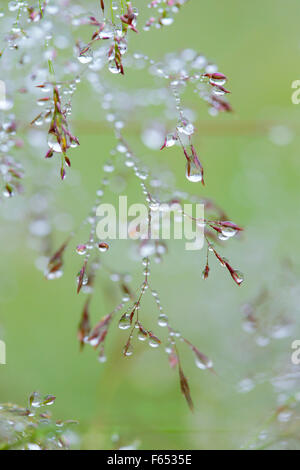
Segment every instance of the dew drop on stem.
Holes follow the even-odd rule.
[[[202,182],[203,178],[202,168],[196,163],[191,159],[189,159],[186,164],[186,177],[188,180],[188,181],[196,183],[198,182]]]
[[[77,254],[81,255],[85,255],[87,251],[87,246],[83,244],[81,244],[77,246],[76,249]]]
[[[103,242],[98,244],[98,248],[100,252],[105,252],[109,250],[109,245],[107,243]]]
[[[159,314],[158,321],[158,325],[161,327],[166,327],[168,324],[168,318],[165,314],[161,314],[160,316]]]
[[[126,314],[124,314],[121,318],[119,322],[119,328],[123,330],[129,329],[131,327],[131,323],[130,316]]]
[[[60,144],[57,139],[57,138],[54,134],[50,133],[48,135],[48,144],[49,148],[53,150],[53,151],[57,153],[61,153],[62,151],[61,145]]]
[[[89,48],[87,51],[83,53],[78,56],[78,61],[82,64],[88,64],[92,62],[93,58],[93,54],[91,50]]]

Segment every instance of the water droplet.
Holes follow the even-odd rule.
[[[8,3],[8,7],[9,11],[13,12],[17,10],[19,7],[19,3],[16,1],[11,1]]]
[[[140,254],[142,257],[146,257],[150,256],[154,254],[156,250],[155,247],[155,243],[151,240],[147,240],[143,242],[142,243],[139,248]]]
[[[242,325],[243,330],[247,333],[251,333],[250,334],[254,333],[256,329],[256,325],[255,322],[249,320],[245,320]]]
[[[62,151],[61,145],[60,144],[57,139],[57,138],[54,134],[50,133],[48,135],[48,144],[49,148],[51,148],[54,152],[61,153]]]
[[[165,352],[168,354],[171,354],[173,351],[173,345],[172,343],[168,343],[165,348]]]
[[[129,346],[127,343],[123,350],[123,354],[127,357],[129,357],[133,355],[133,348],[130,342]]]
[[[103,363],[107,361],[107,358],[105,354],[103,349],[101,349],[98,356],[98,361],[101,363]]]
[[[109,245],[107,243],[103,242],[98,244],[98,248],[100,252],[104,252],[108,251],[109,247]]]
[[[86,274],[83,275],[82,282],[81,279],[81,273],[78,273],[77,278],[76,277],[77,284],[82,283],[82,286],[84,286],[88,284],[88,275]]]
[[[43,403],[41,403],[47,406],[50,406],[54,404],[56,399],[56,397],[52,395],[46,395],[43,400]]]
[[[38,444],[32,443],[28,443],[27,445],[27,449],[31,451],[38,451],[42,450],[40,446]]]
[[[127,52],[127,42],[124,40],[122,40],[119,44],[118,46],[120,54],[123,55]]]
[[[92,49],[88,49],[87,51],[83,53],[78,56],[78,61],[83,64],[88,64],[92,62],[93,58],[93,54],[91,50]]]
[[[196,356],[195,359],[195,363],[198,368],[202,370],[211,369],[213,366],[213,362],[207,358],[202,360],[201,361],[200,357]]]
[[[260,336],[256,338],[256,342],[258,346],[262,347],[266,347],[270,342],[270,339],[268,337]]]
[[[216,76],[211,78],[210,78],[209,82],[213,85],[217,85],[222,86],[226,83],[226,78],[222,77],[223,78],[217,78]],[[213,74],[216,75],[218,74]]]
[[[282,411],[282,412],[278,414],[277,418],[279,422],[288,422],[290,419],[292,415],[292,412],[290,411]]]
[[[143,342],[144,341],[147,339],[148,335],[146,331],[145,330],[141,330],[141,328],[138,333],[138,339]]]
[[[122,73],[121,72],[121,68],[117,66],[114,60],[113,60],[109,62],[109,66],[108,69],[111,73],[116,74]]]
[[[248,378],[245,378],[239,382],[237,389],[239,393],[247,393],[254,389],[255,385],[252,379]]]
[[[77,254],[81,255],[85,255],[87,251],[87,249],[86,245],[82,244],[81,244],[77,246],[76,249]]]
[[[165,314],[161,314],[160,316],[159,314],[158,321],[158,325],[162,327],[166,327],[168,324],[168,318]]]
[[[34,392],[30,397],[30,403],[32,407],[37,408],[41,407],[42,405],[42,397],[40,393],[38,392]]]
[[[171,25],[174,21],[174,19],[170,17],[164,17],[160,19],[160,23],[165,26],[167,26]]]
[[[12,187],[7,185],[3,191],[2,193],[5,198],[9,198],[13,196],[14,195],[14,191],[13,191]]]
[[[203,178],[203,174],[202,169],[197,162],[196,164],[195,161],[190,159],[190,160],[187,161],[186,166],[186,177],[188,180],[188,181],[197,183],[198,182],[202,182]]]
[[[223,89],[216,87],[214,87],[212,91],[214,95],[219,96],[221,96],[225,94],[225,91]]]
[[[99,33],[99,38],[102,39],[109,39],[113,38],[114,34],[114,33],[111,29],[110,31],[107,27],[105,28],[100,32]]]
[[[108,173],[112,173],[113,172],[115,168],[113,164],[109,162],[107,163],[103,166],[103,170]]]
[[[116,150],[120,153],[126,153],[127,151],[127,147],[121,143],[120,143],[116,146]]]
[[[228,238],[227,236],[222,233],[224,232],[220,232],[219,234],[218,232],[218,236],[219,240],[225,241],[228,240],[229,236]]]
[[[241,271],[235,270],[233,274],[235,282],[239,285],[244,281],[244,277],[243,273],[239,272]]]
[[[53,280],[58,279],[63,276],[63,270],[61,269],[57,269],[56,271],[50,272],[46,271],[45,274],[44,274],[47,280]]]
[[[222,227],[222,233],[225,237],[230,238],[236,235],[237,231],[235,228],[231,227]]]
[[[152,198],[150,202],[149,203],[149,208],[153,211],[157,211],[159,209],[160,203],[160,202]]]
[[[194,126],[192,123],[185,121],[181,123],[177,128],[179,132],[189,136],[193,134],[194,132]]]
[[[277,339],[287,338],[288,337],[292,335],[293,327],[293,325],[291,324],[288,324],[284,325],[275,325],[272,329],[271,334],[272,338]]]
[[[149,346],[153,348],[158,348],[161,343],[161,342],[158,338],[153,335],[150,335],[149,342]]]
[[[131,315],[125,314],[121,317],[121,318],[119,322],[119,328],[123,330],[129,329],[131,325],[130,316]]]

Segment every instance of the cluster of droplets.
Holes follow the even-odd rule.
[[[179,54],[171,53],[167,54],[163,60],[150,66],[150,73],[157,76],[168,80],[175,97],[176,108],[180,116],[179,130],[183,134],[192,135],[194,131],[192,122],[183,119],[184,110],[182,108],[180,101],[180,96],[184,91],[188,84],[193,88],[194,93],[207,103],[209,107],[209,111],[213,116],[222,111],[231,111],[230,105],[222,98],[230,92],[223,86],[226,84],[227,78],[224,74],[219,72],[216,64],[209,62],[205,56],[198,54],[196,50],[190,49],[186,49]]]
[[[122,330],[130,330],[129,336],[123,350],[124,357],[131,357],[134,351],[133,344],[135,333],[137,330],[137,339],[142,342],[148,341],[149,346],[153,348],[158,348],[163,341],[155,335],[149,330],[145,328],[140,318],[140,309],[141,301],[146,291],[150,292],[156,304],[158,312],[158,318],[157,320],[158,326],[167,330],[167,340],[165,350],[169,358],[169,363],[172,368],[178,368],[179,373],[181,390],[185,397],[190,408],[194,408],[190,394],[188,382],[183,373],[177,342],[186,344],[193,353],[195,358],[195,363],[198,368],[202,370],[213,370],[213,362],[189,341],[171,327],[167,316],[164,312],[159,297],[158,292],[152,289],[149,282],[150,268],[150,262],[149,258],[144,258],[143,263],[145,268],[144,273],[145,279],[141,287],[140,294],[137,301],[123,313],[119,321],[119,328]]]
[[[89,43],[85,44],[77,43],[77,56],[80,63],[88,66],[91,70],[96,71],[100,70],[108,61],[108,70],[113,74],[124,74],[123,57],[126,53],[128,48],[128,29],[137,33],[136,25],[137,25],[138,10],[132,6],[131,2],[126,2],[126,9],[124,3],[111,2],[111,19],[104,17],[103,20],[98,21],[96,17],[90,17],[87,21],[87,23],[97,28],[93,34]],[[103,14],[105,13],[103,3]],[[98,48],[100,42],[102,47]],[[85,20],[82,24],[86,24]]]
[[[43,396],[38,392],[33,392],[29,398],[29,404],[27,408],[23,408],[12,404],[0,404],[0,450],[67,450],[70,446],[78,438],[75,434],[69,432],[70,425],[76,421],[54,421],[50,413],[47,408],[55,403],[55,397],[52,395]]]
[[[140,295],[136,302],[123,276],[110,272],[111,277],[117,278],[122,291],[122,302],[113,312],[102,319],[94,329],[90,328],[88,311],[93,292],[95,274],[102,265],[98,258],[109,249],[109,244],[96,238],[96,210],[102,199],[104,188],[110,183],[110,176],[116,172],[119,162],[133,172],[138,181],[149,208],[147,226],[155,213],[169,210],[157,194],[176,197],[175,192],[166,187],[160,178],[153,177],[151,173],[130,149],[121,132],[125,125],[132,117],[137,108],[144,110],[151,106],[165,104],[165,120],[174,119],[173,104],[178,118],[174,131],[166,135],[165,147],[171,147],[177,144],[181,146],[186,158],[186,176],[190,182],[203,182],[203,170],[192,143],[191,139],[195,131],[195,117],[191,111],[182,107],[181,96],[189,82],[196,93],[208,103],[211,109],[220,111],[229,110],[219,97],[227,93],[224,87],[227,78],[218,72],[217,67],[191,49],[187,49],[179,54],[168,54],[162,63],[157,63],[145,55],[136,53],[131,55],[127,53],[128,30],[136,31],[137,10],[127,3],[127,11],[117,2],[112,2],[110,20],[104,15],[103,20],[88,16],[85,9],[74,4],[58,15],[57,3],[52,5],[42,1],[42,8],[28,9],[28,2],[11,2],[10,12],[16,12],[19,26],[15,25],[10,37],[10,48],[20,52],[19,66],[27,65],[29,72],[22,93],[34,90],[38,105],[42,111],[32,122],[33,126],[40,128],[46,123],[49,130],[47,159],[59,153],[62,160],[61,178],[65,177],[64,165],[71,166],[65,151],[78,145],[77,139],[70,133],[67,121],[72,109],[71,102],[81,76],[85,74],[95,90],[107,120],[116,134],[117,144],[103,168],[105,174],[94,205],[86,221],[89,227],[89,236],[76,245],[76,253],[85,260],[76,278],[77,292],[88,294],[78,333],[81,345],[88,344],[99,350],[99,362],[105,362],[104,343],[110,323],[117,312],[123,310],[131,300],[130,306],[121,317],[119,327],[125,330],[132,329],[123,351],[125,356],[131,356],[133,352],[132,341],[135,333],[139,341],[147,341],[152,348],[158,348],[162,341],[141,323],[140,314],[141,301],[149,286],[149,257],[159,262],[167,250],[166,244],[159,240],[148,239],[139,244],[139,254],[144,264],[144,280],[140,289]],[[151,74],[168,80],[168,87],[157,89],[125,91],[113,88],[99,72],[108,62],[108,69],[113,74],[124,74],[123,64],[138,71],[148,67]],[[195,354],[197,368],[212,369],[212,362],[169,325],[168,317],[164,313],[157,293],[150,289],[158,310],[158,326],[167,331],[170,363],[179,366],[182,392],[188,397],[186,378],[182,374],[177,346],[183,341]],[[79,39],[74,49],[76,56],[62,67],[59,61],[60,49],[68,48],[73,41],[57,23],[64,23],[68,15],[75,30],[82,25],[97,27],[89,43],[81,43]],[[172,24],[174,14],[185,1],[181,0],[153,1],[151,5],[158,13],[157,27]],[[56,279],[62,275],[64,252],[74,234],[62,246],[50,259],[45,274],[48,279]],[[237,270],[233,270],[226,259],[217,256],[221,264],[227,268],[237,284],[242,283],[242,276]],[[232,237],[238,230],[232,226],[220,227],[219,238],[224,240]],[[34,53],[40,38],[44,48],[41,64],[37,66]],[[28,23],[33,23],[24,34],[20,15],[26,12]],[[40,398],[35,396],[32,406],[38,405]],[[63,80],[65,72],[75,78]]]
[[[186,178],[191,182],[196,183],[200,182],[204,185],[204,175],[203,168],[192,142],[192,137],[195,133],[194,118],[194,114],[189,110],[183,108],[181,101],[181,95],[189,83],[195,91],[209,106],[211,114],[216,114],[220,111],[230,111],[230,105],[220,97],[230,92],[222,86],[226,83],[227,78],[224,74],[219,73],[216,65],[208,63],[205,57],[197,54],[197,52],[191,49],[186,49],[180,54],[168,54],[163,62],[154,64],[150,68],[150,72],[169,81],[170,89],[174,98],[176,111],[178,118],[178,122],[175,131],[168,133],[160,150],[171,147],[176,144],[180,145],[184,153],[186,160]]]
[[[283,291],[282,286],[278,293],[274,297],[266,287],[262,288],[257,297],[250,302],[245,303],[242,307],[243,321],[243,330],[251,336],[259,347],[267,347],[273,340],[284,340],[292,336],[294,329],[294,314],[286,313],[286,305],[291,304],[292,300],[299,289],[292,280],[291,284],[286,285],[286,280],[282,283],[285,287]],[[292,311],[293,307],[288,310]]]
[[[89,225],[89,237],[88,241],[77,245],[76,250],[77,255],[84,257],[84,262],[82,267],[77,276],[76,283],[77,281],[77,292],[79,293],[81,290],[86,293],[90,293],[92,288],[89,282],[89,276],[87,270],[89,260],[94,253],[96,253],[92,267],[92,271],[97,271],[101,266],[99,259],[99,255],[105,253],[109,250],[109,245],[107,242],[98,240],[96,234],[96,230],[97,216],[96,218],[97,209],[102,200],[104,193],[104,189],[108,182],[105,178],[102,181],[101,187],[96,191],[96,199],[90,214],[83,223]]]
[[[180,9],[188,0],[151,0],[147,7],[154,11],[151,17],[147,21],[144,27],[144,31],[149,31],[151,27],[155,27],[155,28],[159,29],[165,26],[169,26],[173,24],[174,20],[174,16],[179,13]]]
[[[298,449],[298,437],[299,429],[298,424],[300,412],[300,397],[299,390],[300,378],[298,360],[299,356],[298,341],[293,342],[292,338],[298,338],[295,334],[296,320],[299,309],[298,301],[299,295],[299,284],[298,277],[292,263],[284,263],[281,267],[280,274],[260,288],[256,296],[241,307],[242,319],[242,329],[249,336],[245,338],[247,346],[252,353],[251,358],[259,356],[261,365],[271,362],[272,366],[265,369],[258,367],[254,374],[251,366],[237,385],[237,391],[244,394],[250,393],[259,386],[268,384],[270,401],[272,408],[266,413],[268,417],[262,425],[258,433],[251,437],[242,448],[259,449]]]
[[[24,175],[22,165],[14,159],[14,158],[10,153],[15,149],[23,145],[22,141],[18,141],[16,138],[16,125],[14,116],[11,115],[4,119],[0,128],[0,177],[1,193],[4,198],[10,198],[17,192],[21,192],[22,188],[21,181]]]

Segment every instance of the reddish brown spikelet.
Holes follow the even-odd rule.
[[[187,380],[180,365],[179,366],[179,372],[180,384],[181,390],[186,400],[189,407],[192,412],[194,411],[194,407],[193,402],[191,397],[189,385]]]
[[[100,320],[100,321],[93,329],[90,333],[88,340],[90,342],[94,342],[94,340],[96,340],[95,345],[95,347],[98,347],[100,343],[102,343],[105,339],[108,332],[108,327],[110,323],[112,316],[112,314],[108,314]]]
[[[135,32],[138,33],[138,32],[133,23],[136,17],[133,11],[131,4],[129,3],[127,7],[127,12],[123,15],[120,18],[122,22]]]
[[[9,196],[10,198],[13,194],[13,189],[11,185],[7,184],[6,184],[5,188],[7,192],[7,193]]]
[[[88,339],[90,343],[93,343],[94,348],[97,349],[100,344],[104,342],[105,339],[108,332],[108,329],[103,329],[105,330],[96,331],[92,333],[91,334]]]
[[[49,149],[45,156],[46,160],[48,158],[52,158],[54,153],[52,149]]]
[[[225,261],[224,263],[230,274],[232,278],[237,285],[241,285],[243,281],[243,278],[241,278],[240,273],[231,267],[229,263]]]
[[[84,276],[85,276],[87,262],[85,260],[84,264],[79,273],[78,278],[77,294],[79,293],[83,285]]]
[[[84,345],[84,338],[88,336],[90,332],[91,327],[90,326],[89,311],[89,307],[90,299],[88,299],[85,304],[84,307],[80,323],[78,329],[78,341],[79,339],[81,349],[83,349]]]
[[[69,158],[65,155],[64,157],[66,165],[69,167],[71,167],[71,163]]]
[[[54,403],[56,399],[56,397],[52,395],[47,395],[44,399],[42,403],[44,405],[46,405]]]
[[[99,23],[97,19],[93,16],[89,17],[89,24],[92,25],[99,26],[102,24],[100,23]]]
[[[66,173],[64,168],[61,168],[60,172],[61,180],[64,180],[66,176]]]
[[[229,221],[218,221],[217,223],[222,226],[225,227],[231,228],[238,231],[243,231],[243,228],[242,228],[234,223]]]
[[[204,178],[204,172],[203,167],[199,159],[194,146],[192,145],[191,144],[191,149],[192,153],[193,161],[196,166],[197,167],[201,170],[202,180],[201,179],[202,185],[205,185]]]
[[[213,72],[215,73],[206,73],[202,76],[214,79],[225,79],[225,80],[227,79],[226,75],[222,74],[224,73],[217,72]]]
[[[217,84],[213,84],[211,85],[217,88],[222,91],[222,92],[226,94],[230,94],[231,92],[229,90],[222,86]]]
[[[209,274],[210,268],[208,264],[209,263],[207,263],[203,271],[203,279],[207,280],[206,279],[208,278]]]
[[[56,272],[60,270],[63,265],[63,256],[64,252],[67,247],[70,240],[70,238],[68,238],[66,242],[59,248],[49,260],[46,272],[46,278],[48,278],[50,274],[55,274]]]
[[[150,331],[148,331],[148,333],[149,337],[159,344],[161,344],[161,340],[155,335]]]
[[[226,101],[216,96],[212,96],[211,98],[213,103],[214,108],[221,112],[232,112],[232,108],[230,104]]]
[[[149,336],[148,335],[148,332],[144,329],[142,325],[140,323],[138,324],[139,326],[139,332],[145,337]]]

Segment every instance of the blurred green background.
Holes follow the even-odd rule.
[[[206,172],[206,187],[191,186],[185,179],[180,149],[164,153],[144,151],[143,159],[171,166],[176,176],[177,187],[212,198],[228,212],[231,219],[246,228],[242,240],[230,240],[222,252],[245,274],[245,282],[239,289],[213,260],[211,277],[205,282],[200,278],[206,255],[186,252],[176,243],[171,244],[169,254],[161,265],[153,266],[152,284],[160,293],[165,310],[174,325],[214,361],[217,376],[198,370],[188,352],[183,353],[184,370],[189,379],[196,410],[192,416],[179,390],[177,374],[169,368],[165,352],[140,345],[130,359],[123,358],[121,352],[127,335],[113,327],[109,339],[108,361],[103,365],[98,363],[95,353],[89,347],[80,355],[76,336],[76,332],[84,299],[75,295],[74,275],[80,266],[79,258],[68,252],[65,276],[58,281],[47,282],[35,267],[33,253],[27,246],[27,234],[24,225],[1,222],[0,305],[1,336],[7,343],[7,366],[0,366],[0,402],[10,401],[24,404],[28,395],[34,390],[56,394],[55,416],[64,419],[78,419],[83,448],[113,448],[112,435],[119,434],[119,445],[129,445],[138,440],[140,448],[165,449],[237,448],[247,440],[275,406],[268,383],[259,385],[248,394],[237,394],[236,384],[245,377],[270,367],[279,347],[289,359],[290,339],[269,350],[257,350],[242,329],[241,304],[255,296],[263,284],[276,285],[282,261],[288,257],[297,263],[299,259],[299,120],[300,108],[291,102],[291,82],[300,78],[299,2],[274,0],[243,2],[232,0],[217,3],[191,0],[182,10],[171,27],[133,37],[130,45],[157,59],[166,52],[192,47],[214,60],[228,77],[234,114],[213,118],[208,116],[204,105],[199,100],[196,141]],[[105,127],[90,129],[76,117],[76,131],[82,146],[73,153],[73,172],[80,172],[81,187],[56,185],[62,212],[69,212],[78,223],[91,207],[101,176],[101,167],[115,141]],[[98,284],[98,293],[91,306],[94,323],[118,304],[119,294],[104,278]],[[126,270],[126,257],[121,255],[128,245],[115,246],[107,254],[107,261],[117,269]],[[127,138],[139,148],[139,135],[129,129]],[[152,314],[155,307],[149,300],[142,310],[145,317]],[[66,235],[58,232],[54,242],[57,247]],[[141,276],[137,270],[132,286],[140,282]],[[79,96],[76,106],[86,112]],[[131,195],[137,189],[132,184]],[[138,0],[136,6],[145,2]]]

